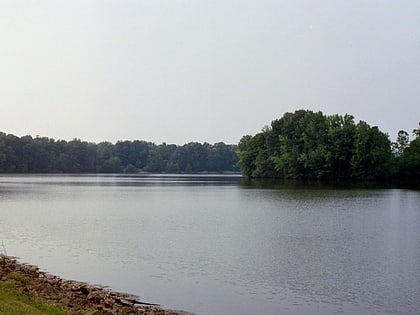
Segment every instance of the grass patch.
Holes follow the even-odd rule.
[[[50,315],[63,315],[67,314],[63,309],[57,306],[45,303],[44,303],[34,296],[30,294],[23,293],[17,288],[13,282],[9,281],[0,282],[0,315],[43,315],[41,314]]]
[[[26,284],[28,281],[27,277],[23,274],[18,272],[13,272],[9,275],[9,279],[16,280],[14,281],[21,282],[22,284]]]

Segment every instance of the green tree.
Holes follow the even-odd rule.
[[[305,177],[305,173],[304,166],[300,157],[304,151],[303,132],[304,126],[302,122],[309,111],[303,110],[299,110],[292,113],[285,113],[282,118],[274,123],[278,126],[272,129],[277,129],[279,133],[278,139],[279,143],[279,148],[278,150],[279,154],[272,157],[277,172],[282,178],[295,179]]]
[[[101,167],[102,172],[107,173],[120,173],[122,170],[122,164],[120,159],[116,156],[113,156],[108,159],[104,161],[102,166]]]
[[[399,158],[399,169],[398,176],[401,181],[420,182],[420,137],[411,141],[409,146],[404,150]]]
[[[207,167],[210,172],[233,172],[238,171],[236,151],[236,146],[230,145],[226,145],[223,141],[207,147],[208,153],[208,163]]]
[[[5,142],[6,134],[2,132],[0,132],[0,172],[5,172],[6,158],[7,158],[6,151],[6,146]]]
[[[342,179],[349,178],[351,173],[350,171],[353,152],[353,148],[355,136],[355,130],[354,117],[347,114],[343,116],[337,115],[332,115],[328,117],[329,125],[328,136],[329,163],[331,171],[331,178],[338,179]]]
[[[398,133],[396,141],[392,143],[392,151],[394,154],[398,156],[401,155],[404,151],[409,145],[409,135],[406,131],[402,130],[401,129]]]
[[[271,150],[279,153],[272,157],[276,169],[281,177],[293,179],[312,178],[322,178],[328,176],[329,170],[328,133],[328,119],[320,112],[315,113],[308,110],[299,110],[292,113],[287,113],[279,120],[273,123],[273,130],[277,130],[279,144],[278,149]]]
[[[152,144],[149,150],[148,162],[144,169],[149,172],[165,173],[168,169],[168,164],[172,164],[173,156],[177,148],[177,145],[168,145],[165,143],[160,144],[162,145],[158,145]]]
[[[244,175],[252,177],[275,177],[289,179],[375,179],[387,176],[391,159],[390,142],[387,135],[383,133],[376,127],[370,127],[365,121],[355,125],[353,116],[347,114],[343,116],[338,115],[326,116],[321,112],[315,112],[308,110],[298,110],[293,113],[286,113],[279,119],[273,121],[270,126],[254,136],[244,136],[238,144],[237,152],[241,171]]]
[[[254,136],[249,135],[243,136],[238,145],[237,150],[237,154],[239,158],[239,165],[241,170],[243,174],[250,177],[255,176],[256,172],[257,165],[256,163],[256,159],[259,154],[259,152],[264,144],[264,138],[261,133]]]
[[[366,122],[360,121],[356,127],[354,150],[351,162],[352,177],[359,179],[374,179],[386,176],[390,167],[391,155],[391,146],[387,135],[383,133],[376,127],[370,127]]]
[[[416,139],[420,138],[420,121],[419,124],[419,128],[417,129],[413,129],[413,135],[414,135]]]

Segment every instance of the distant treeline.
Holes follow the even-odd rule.
[[[420,181],[420,129],[413,129],[414,140],[409,141],[409,134],[402,130],[398,133],[397,141],[391,144],[388,135],[362,121],[356,124],[352,115],[325,115],[321,112],[315,112],[307,110],[299,110],[292,113],[285,113],[282,118],[273,121],[270,126],[265,127],[261,132],[253,136],[249,135],[243,137],[238,145],[237,153],[239,157],[239,164],[243,174],[250,177],[293,179],[352,180],[385,180]]]
[[[222,143],[213,144],[192,142],[181,146],[164,144],[157,145],[151,142],[139,141],[120,141],[115,144],[109,142],[91,143],[75,139],[71,141],[57,140],[44,137],[17,136],[0,132],[0,172],[5,173],[131,173],[142,172],[177,173],[194,173],[207,172],[211,173],[234,172],[239,171],[235,145],[229,145]]]

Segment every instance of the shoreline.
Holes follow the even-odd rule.
[[[191,313],[176,310],[167,310],[162,308],[157,304],[140,301],[137,296],[126,293],[119,292],[100,286],[78,281],[64,279],[40,270],[38,266],[28,264],[19,262],[17,258],[1,254],[0,257],[0,278],[2,282],[9,281],[13,282],[18,290],[23,293],[32,295],[47,303],[61,307],[69,314],[115,315],[126,314],[163,315],[194,315]]]

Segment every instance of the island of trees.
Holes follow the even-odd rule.
[[[266,127],[259,133],[253,136],[249,135],[245,136],[240,140],[237,150],[240,168],[243,174],[250,177],[268,178],[333,180],[377,180],[418,181],[420,177],[420,127],[413,130],[414,138],[410,143],[408,132],[401,130],[398,134],[397,141],[391,144],[388,135],[362,121],[356,124],[353,116],[347,114],[343,116],[337,115],[326,116],[321,112],[315,112],[308,110],[298,110],[293,113],[286,113],[279,119],[272,121],[271,126]]]

